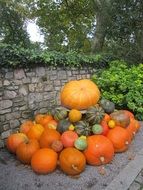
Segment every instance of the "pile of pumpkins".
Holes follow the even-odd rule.
[[[16,154],[17,159],[21,161],[24,164],[29,164],[36,173],[41,174],[47,174],[54,171],[58,165],[64,173],[71,175],[76,175],[81,173],[85,169],[86,163],[95,166],[103,165],[112,162],[115,153],[123,152],[127,150],[132,140],[140,127],[140,123],[135,119],[134,114],[127,110],[115,110],[115,106],[113,102],[102,98],[99,90],[96,84],[86,78],[81,80],[71,81],[65,84],[60,93],[61,97],[61,103],[62,107],[59,107],[47,112],[46,114],[40,114],[35,115],[34,121],[30,120],[23,122],[19,128],[19,132],[12,134],[7,138],[6,145],[8,150],[12,153]]]

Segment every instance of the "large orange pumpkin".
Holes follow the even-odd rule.
[[[59,132],[54,129],[45,129],[41,136],[39,140],[40,146],[42,148],[51,148],[51,146],[53,142],[53,141],[57,140],[61,140],[60,139],[61,136]]]
[[[31,162],[32,169],[37,173],[42,174],[46,174],[51,172],[54,171],[57,165],[57,160],[58,156],[56,152],[54,150],[47,148],[44,148],[37,150],[32,157]]]
[[[24,142],[19,145],[16,151],[17,158],[23,163],[26,164],[30,164],[31,160],[32,157],[35,152],[39,149],[40,149],[40,147],[38,141],[34,139],[30,140],[28,140],[30,141],[26,143]]]
[[[12,134],[7,138],[6,143],[7,149],[12,153],[16,153],[16,150],[19,145],[23,142],[28,142],[28,137],[23,133],[15,133],[13,134]]]
[[[42,135],[42,134],[44,130],[43,126],[39,124],[34,124],[30,129],[27,134],[28,138],[31,139],[35,139],[39,140],[41,135]]]
[[[117,126],[114,128],[109,130],[108,135],[107,133],[107,138],[109,138],[109,139],[113,144],[115,152],[123,152],[127,150],[129,145],[131,141],[131,137],[127,130],[126,129],[119,126]]]
[[[27,134],[31,127],[34,125],[32,121],[30,120],[28,120],[23,123],[22,124],[20,127],[20,132],[23,133]]]
[[[79,174],[85,169],[86,161],[85,157],[84,157],[83,153],[76,149],[71,147],[67,147],[69,148],[65,148],[60,154],[59,159],[59,163],[61,168],[66,174],[71,175],[75,175]]]
[[[96,104],[98,101],[100,97],[100,92],[96,84],[91,81],[92,80],[87,79],[83,79],[81,80],[77,80],[71,81],[65,84],[65,85],[62,90],[60,95],[61,99],[61,101],[62,105],[70,109],[75,109],[79,110],[86,109],[91,106]]]
[[[113,159],[114,153],[114,149],[113,145],[110,140],[106,137],[102,135],[92,135],[87,138],[88,147],[87,148],[84,152],[84,154],[86,158],[88,164],[93,165],[100,165],[109,163]]]

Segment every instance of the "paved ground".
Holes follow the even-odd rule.
[[[137,176],[129,188],[129,190],[143,190],[143,168],[141,171]]]
[[[33,172],[30,167],[22,164],[11,154],[6,151],[8,150],[2,149],[0,151],[0,156],[4,158],[5,162],[0,162],[0,190],[60,190],[103,190],[128,190],[141,190],[142,187],[143,177],[142,178],[143,171],[143,124],[142,122],[142,127],[140,131],[136,136],[129,148],[129,150],[124,153],[116,154],[113,160],[110,164],[104,166],[104,170],[101,170],[101,167],[97,167],[87,166],[84,172],[79,176],[71,177],[64,174],[58,169],[54,172],[50,174],[46,175],[38,175]]]

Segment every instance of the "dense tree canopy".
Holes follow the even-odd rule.
[[[122,1],[114,0],[47,0],[22,0],[14,1],[7,0],[0,3],[0,19],[1,23],[0,30],[0,36],[2,41],[8,43],[20,43],[24,46],[28,45],[29,43],[28,35],[24,27],[25,21],[29,19],[36,19],[36,24],[40,27],[41,31],[44,36],[44,45],[50,50],[54,50],[66,52],[69,51],[74,51],[86,53],[91,53],[110,52],[124,58],[131,59],[138,62],[143,60],[143,4],[142,0],[120,0]]]

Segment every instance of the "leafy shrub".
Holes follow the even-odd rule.
[[[79,54],[76,52],[70,51],[72,52],[63,53],[55,51],[50,52],[46,50],[42,50],[40,51],[33,49],[25,49],[19,46],[13,45],[4,44],[0,44],[0,64],[1,68],[4,67],[14,67],[12,68],[21,67],[29,67],[37,65],[42,65],[53,66],[58,67],[56,66],[65,67],[77,67],[90,66],[100,69],[98,68],[108,67],[109,60],[110,61],[116,59],[112,56],[108,54],[98,55],[89,55]]]
[[[109,68],[106,69],[97,74],[92,75],[92,80],[99,86],[103,97],[104,97],[112,101],[116,104],[117,109],[127,109],[133,111],[139,120],[143,120],[143,64],[139,64],[138,66],[133,66],[129,67],[125,62],[121,61],[113,61],[109,64]]]

